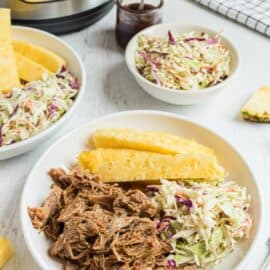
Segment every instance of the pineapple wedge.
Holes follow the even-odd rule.
[[[32,81],[36,81],[41,79],[43,74],[46,73],[50,73],[50,71],[43,66],[22,55],[18,53],[15,53],[16,61],[18,69],[20,79],[21,79],[28,82]]]
[[[0,238],[0,270],[5,265],[12,256],[14,254],[14,250],[10,242],[10,241],[7,240],[1,237]]]
[[[10,10],[8,9],[0,8],[0,91],[7,91],[14,87],[19,86],[20,82],[16,65],[13,46],[12,45],[12,36],[11,25]]]
[[[79,165],[84,169],[88,169],[91,173],[98,174],[103,182],[118,182],[141,181],[149,180],[150,181],[158,180],[162,178],[169,179],[191,179],[201,181],[203,180],[213,182],[221,181],[224,177],[224,169],[216,163],[216,159],[211,158],[203,153],[176,155],[163,154],[143,151],[124,149],[100,149],[102,148],[87,152],[82,152],[78,158]]]
[[[66,66],[67,62],[63,58],[51,51],[42,47],[23,41],[19,40],[14,40],[13,43],[14,48],[16,53],[18,53],[43,66],[50,71],[55,73],[56,72],[62,68],[60,67]]]
[[[96,148],[122,148],[140,150],[168,154],[175,154],[196,153],[200,152],[214,156],[213,150],[198,143],[194,141],[185,139],[181,137],[171,134],[163,132],[153,131],[142,131],[133,129],[123,128],[111,128],[107,129],[100,129],[96,131],[92,137],[93,143]]]
[[[242,117],[246,120],[257,122],[270,122],[270,86],[264,86],[260,88],[259,88],[249,100],[242,109],[241,111],[242,115]]]

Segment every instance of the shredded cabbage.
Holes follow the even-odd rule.
[[[199,89],[203,89],[217,84],[225,80],[230,75],[230,63],[231,59],[230,54],[218,36],[210,36],[205,33],[196,33],[192,32],[179,35],[173,35],[169,30],[168,37],[150,37],[145,35],[141,35],[138,40],[138,47],[136,53],[136,65],[139,72],[148,80],[166,88],[182,90]]]
[[[200,267],[206,267],[210,265],[219,263],[221,259],[233,251],[240,240],[248,237],[252,226],[252,218],[249,212],[251,199],[245,188],[232,181],[227,181],[214,185],[206,183],[190,182],[177,183],[173,181],[162,180],[159,191],[154,193],[153,199],[162,214],[157,227],[162,238],[169,241],[173,248],[172,254],[167,259],[175,262],[176,267],[188,264],[195,264]]]
[[[37,134],[48,127],[59,119],[71,106],[78,92],[79,86],[77,79],[73,76],[63,67],[60,72],[56,74],[43,74],[42,80],[30,82],[21,87],[11,89],[11,92],[5,95],[0,93],[0,146],[8,145],[28,138]]]

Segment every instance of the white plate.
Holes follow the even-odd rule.
[[[79,152],[85,149],[88,140],[92,133],[98,128],[121,127],[127,127],[139,129],[157,130],[169,132],[195,140],[214,149],[221,163],[229,173],[229,177],[242,185],[246,186],[253,199],[251,211],[254,217],[254,224],[250,239],[243,242],[235,252],[231,254],[219,265],[214,268],[216,270],[226,270],[239,269],[244,261],[252,260],[254,254],[254,250],[260,229],[261,217],[261,199],[256,180],[250,168],[243,157],[236,151],[234,147],[219,136],[206,128],[174,114],[154,111],[132,111],[113,114],[90,123],[79,128],[63,137],[50,147],[40,159],[32,170],[26,182],[22,196],[20,214],[22,229],[28,248],[38,264],[42,269],[51,270],[59,270],[63,268],[60,263],[48,256],[47,250],[48,250],[50,243],[44,236],[33,228],[27,212],[27,206],[39,206],[41,202],[45,199],[50,190],[51,181],[47,174],[50,168],[62,166],[69,167],[74,161]]]
[[[219,32],[202,25],[184,24],[179,24],[175,23],[173,24],[160,24],[149,27],[141,31],[133,37],[127,45],[125,57],[126,57],[126,63],[130,71],[141,88],[154,97],[165,102],[178,105],[188,105],[200,103],[208,101],[214,97],[223,89],[228,85],[235,76],[239,65],[239,58],[237,50],[229,38]],[[198,89],[189,90],[183,91],[185,90],[170,89],[160,86],[144,78],[137,70],[135,59],[135,55],[138,45],[138,39],[140,35],[146,35],[152,37],[157,36],[161,36],[163,37],[167,35],[169,30],[170,30],[174,33],[180,34],[194,31],[199,33],[204,32],[213,36],[217,34],[221,37],[222,42],[230,52],[231,58],[231,71],[229,77],[224,81],[214,86],[209,87],[202,90]]]
[[[75,109],[78,105],[83,95],[85,88],[86,79],[84,68],[82,62],[80,58],[73,48],[65,42],[59,38],[55,36],[44,31],[39,30],[27,27],[16,26],[12,26],[12,30],[13,38],[23,40],[46,48],[60,55],[67,60],[68,65],[68,69],[78,78],[81,84],[78,94],[73,104],[69,110],[55,123],[45,130],[38,134],[25,140],[6,146],[0,147],[0,160],[7,159],[21,154],[31,150],[38,146],[50,136],[58,130],[72,115]]]

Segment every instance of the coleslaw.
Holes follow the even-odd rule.
[[[235,249],[237,244],[240,240],[248,237],[252,226],[252,218],[249,212],[251,199],[245,188],[232,181],[227,181],[214,185],[206,183],[190,182],[177,183],[172,181],[162,180],[162,184],[154,194],[153,200],[157,204],[161,214],[160,219],[157,225],[161,237],[169,241],[173,248],[173,252],[168,259],[168,265],[172,268],[188,264],[195,264],[199,267],[206,267],[210,265],[217,264],[223,258]]]
[[[78,80],[63,67],[61,71],[55,74],[43,74],[42,80],[30,82],[23,86],[22,87],[14,88],[6,95],[0,93],[0,147],[3,146],[12,144],[19,141],[24,140],[39,133],[57,121],[71,106],[78,92],[79,86]]]
[[[167,37],[150,37],[145,35],[141,35],[138,40],[138,46],[135,58],[137,68],[141,75],[148,80],[161,86],[167,88],[179,90],[202,89],[218,84],[226,79],[230,73],[230,63],[231,59],[229,51],[221,41],[221,38],[217,36],[211,36],[206,33],[199,33],[191,32],[175,36],[170,30]]]

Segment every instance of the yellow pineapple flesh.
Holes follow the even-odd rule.
[[[216,159],[212,159],[207,155],[202,153],[198,154],[191,153],[178,155],[163,154],[150,152],[125,149],[102,149],[98,149],[87,152],[82,152],[78,158],[79,164],[82,168],[90,171],[91,173],[98,174],[104,182],[127,182],[131,181],[158,180],[162,178],[169,179],[191,179],[201,181],[210,181],[214,182],[221,181],[224,177],[224,169],[217,163]]]
[[[0,270],[5,265],[12,256],[14,254],[14,250],[10,242],[6,239],[2,237],[0,237]]]
[[[52,72],[56,72],[62,68],[63,66],[67,66],[67,63],[65,59],[53,52],[45,48],[20,40],[14,40],[13,45],[16,53],[18,53],[43,66],[47,69]]]
[[[50,73],[50,71],[43,66],[22,55],[18,53],[15,53],[16,61],[18,69],[20,79],[21,79],[27,82],[40,80],[41,79],[43,74],[46,73]]]
[[[148,151],[167,154],[176,154],[194,152],[192,153],[201,152],[214,156],[214,152],[213,150],[194,141],[190,140],[168,133],[156,131],[144,131],[126,128],[109,128],[107,129],[100,129],[96,131],[92,137],[93,143],[96,148],[124,148],[131,149]]]
[[[246,120],[257,122],[270,122],[270,86],[264,86],[262,87],[261,87],[255,92],[242,109],[241,111],[242,115],[242,117]]]
[[[12,88],[20,85],[20,81],[19,78],[15,59],[14,50],[12,44],[12,36],[11,25],[10,10],[8,9],[0,8],[0,91],[6,91]]]

